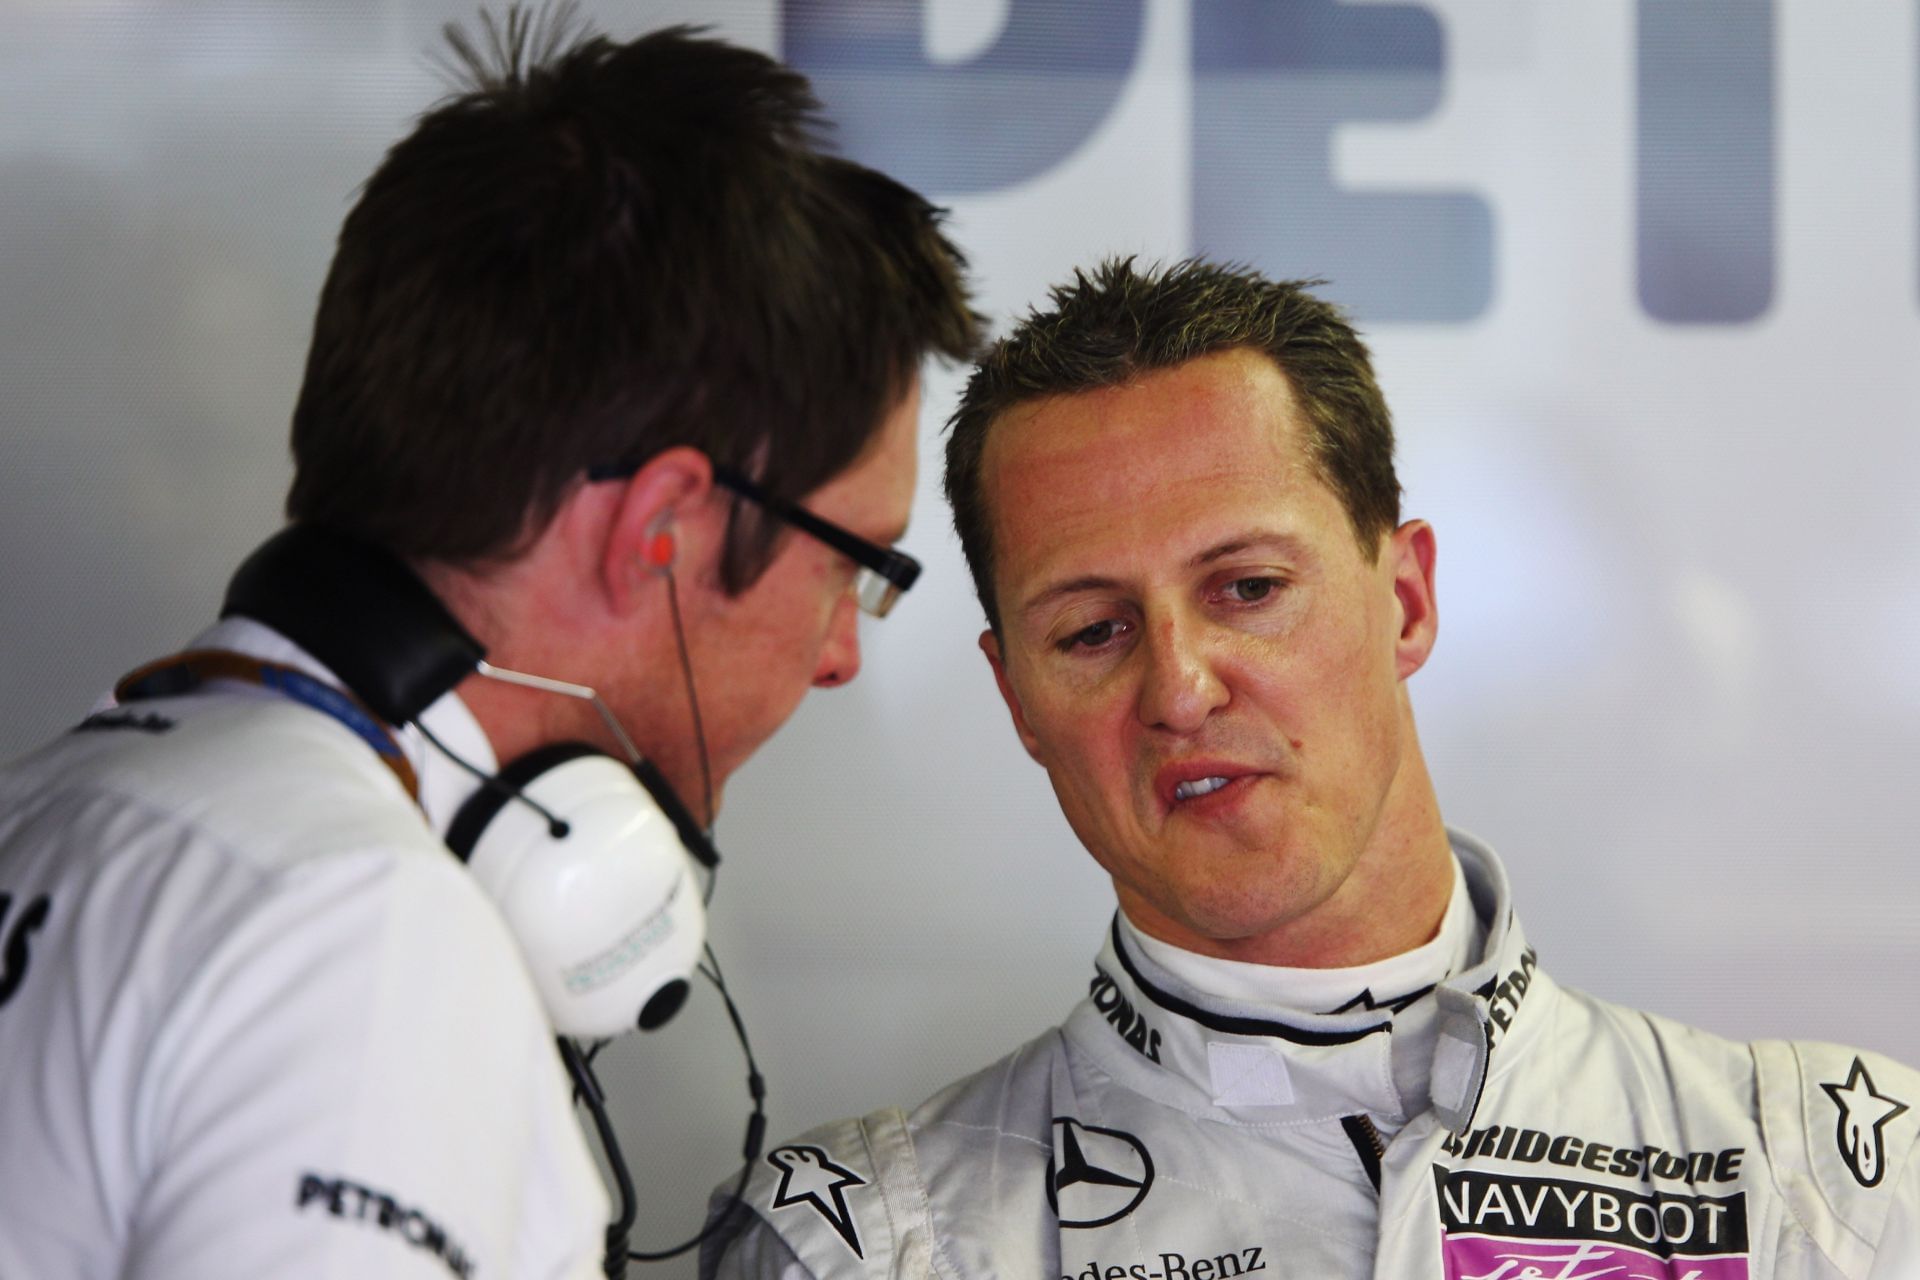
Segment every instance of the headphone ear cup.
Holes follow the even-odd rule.
[[[448,847],[463,858],[509,922],[558,1034],[601,1039],[668,1020],[684,1000],[705,940],[704,910],[690,858],[676,826],[626,764],[583,743],[551,746],[517,760],[464,805],[448,831]],[[547,817],[515,797],[522,795],[563,820],[565,834],[557,836]]]

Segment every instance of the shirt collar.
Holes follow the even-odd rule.
[[[481,775],[491,776],[498,771],[497,757],[481,725],[456,693],[449,691],[427,707],[414,724],[398,727],[395,734],[420,779],[419,802],[434,833],[442,839],[461,806],[479,789]],[[226,650],[294,668],[337,688],[343,687],[338,677],[293,640],[256,620],[237,616],[225,618],[197,636],[187,648]],[[422,723],[446,747],[445,753],[429,744],[417,725]]]

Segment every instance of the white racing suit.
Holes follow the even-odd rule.
[[[1491,852],[1460,835],[1453,838],[1487,942],[1477,962],[1420,997],[1439,1004],[1423,1038],[1394,1035],[1395,1014],[1378,1008],[1276,1021],[1186,987],[1113,932],[1096,963],[1089,994],[1062,1025],[906,1114],[894,1108],[820,1128],[762,1158],[726,1239],[708,1246],[702,1275],[729,1277],[1059,1277],[1074,1280],[1218,1280],[1236,1276],[1461,1280],[1713,1280],[1825,1277],[1920,1280],[1920,1073],[1868,1052],[1805,1042],[1736,1043],[1559,987],[1538,965],[1509,906],[1505,873]],[[1432,1054],[1430,1096],[1402,1100],[1394,1084],[1394,1052]]]

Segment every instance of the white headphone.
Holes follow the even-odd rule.
[[[630,766],[584,743],[562,743],[535,751],[512,762],[462,806],[446,835],[449,848],[463,858],[509,920],[557,1032],[568,1036],[602,1038],[663,1025],[683,1004],[706,937],[705,911],[688,847],[668,810],[679,802],[667,791],[664,805]],[[549,816],[559,817],[561,835]]]
[[[719,857],[705,833],[654,765],[637,757],[630,764],[584,743],[563,743],[533,751],[489,776],[456,814],[447,834],[447,846],[465,861],[506,917],[558,1035],[599,1038],[660,1026],[680,1008],[704,946],[707,925],[694,862],[713,868]],[[402,561],[377,547],[324,530],[295,525],[270,538],[245,561],[231,582],[222,614],[248,616],[276,629],[324,664],[386,726],[415,722],[424,709],[472,673],[505,674],[486,666],[482,648]],[[602,706],[591,690],[559,685]],[[417,725],[427,740],[445,752],[425,725]],[[523,676],[521,683],[557,684]]]

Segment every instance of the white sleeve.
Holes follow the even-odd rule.
[[[608,1202],[570,1108],[569,1091],[539,1002],[504,923],[457,863],[405,848],[336,855],[303,863],[270,879],[196,971],[165,1018],[140,1073],[132,1126],[145,1178],[124,1251],[126,1280],[246,1277],[587,1277],[597,1275]]]
[[[1894,1198],[1878,1245],[1870,1280],[1913,1280],[1920,1275],[1920,1149],[1908,1156],[1903,1178],[1893,1192]]]

